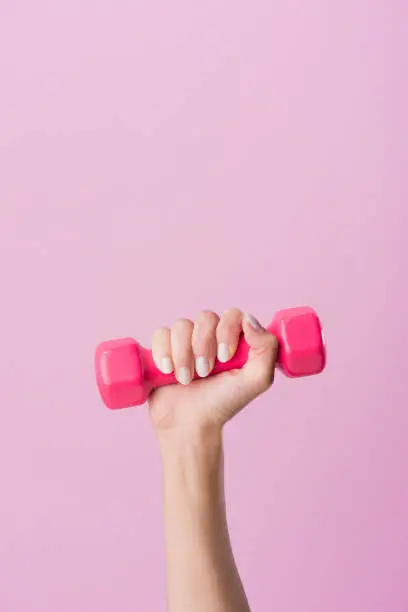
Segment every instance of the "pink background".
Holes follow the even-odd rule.
[[[408,6],[405,0],[215,1],[101,0],[31,1],[3,0],[0,4],[0,265],[1,291],[0,380],[2,403],[0,434],[0,612],[108,612],[165,611],[165,585],[159,457],[145,408],[112,413],[102,407],[95,388],[92,359],[97,341],[131,333],[148,345],[154,327],[203,308],[222,309],[233,304],[248,309],[267,323],[276,309],[301,304],[314,305],[324,322],[329,344],[329,367],[323,376],[301,381],[276,380],[276,387],[232,423],[226,432],[228,501],[234,549],[255,612],[402,612],[408,610],[407,287],[407,89],[406,76]]]

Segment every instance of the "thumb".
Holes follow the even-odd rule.
[[[248,361],[241,369],[231,370],[213,378],[211,383],[214,394],[219,396],[218,404],[224,406],[222,413],[222,421],[225,422],[233,416],[253,400],[267,390],[273,383],[275,367],[278,351],[278,340],[256,320],[252,315],[246,314],[242,323],[242,327],[245,339],[249,347]]]
[[[250,348],[247,364],[243,367],[240,373],[241,382],[254,397],[266,391],[273,383],[278,350],[278,342],[275,336],[262,326],[258,320],[253,316],[249,314],[245,314],[243,321],[243,330],[245,339]]]

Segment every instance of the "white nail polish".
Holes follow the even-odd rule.
[[[171,358],[167,356],[166,356],[162,358],[161,363],[161,371],[165,374],[169,374],[173,372],[173,364]]]
[[[224,343],[220,343],[218,346],[217,356],[219,361],[223,363],[227,362],[229,360],[230,356],[230,352],[229,347],[228,345]]]
[[[186,385],[190,384],[190,383],[192,379],[191,372],[190,368],[186,367],[182,367],[177,370],[177,379],[181,384]]]
[[[251,326],[254,330],[259,331],[264,329],[257,319],[253,316],[250,314],[246,313],[245,316],[246,319]]]
[[[207,358],[202,356],[200,356],[196,358],[196,371],[199,376],[203,378],[208,376],[210,370],[210,366],[209,362]]]

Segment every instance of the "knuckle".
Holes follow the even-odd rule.
[[[163,327],[158,327],[154,332],[154,337],[162,337],[168,335],[170,331],[168,327],[161,326]]]
[[[198,313],[196,320],[196,327],[201,328],[213,328],[217,324],[219,319],[218,315],[214,312],[210,310],[203,310]]]
[[[230,307],[223,311],[222,316],[223,319],[233,319],[234,321],[241,320],[242,318],[242,311],[235,307]]]
[[[154,351],[160,350],[160,347],[164,347],[168,345],[170,341],[170,330],[165,327],[159,327],[153,332],[152,341],[152,347]]]
[[[196,339],[210,336],[213,334],[216,327],[219,319],[217,314],[211,311],[206,311],[204,310],[199,312],[196,318],[194,329],[194,336]]]
[[[201,322],[197,319],[193,335],[193,349],[195,354],[209,355],[215,352],[216,338],[215,330],[216,332],[217,321],[214,317],[210,317]]]
[[[183,331],[181,330],[189,329],[193,327],[193,325],[192,321],[187,318],[178,318],[173,324],[172,329],[176,331]]]
[[[238,333],[238,329],[239,329],[235,321],[221,320],[217,330],[217,334],[222,337],[227,336],[225,337],[230,337]]]
[[[219,322],[217,333],[222,336],[230,337],[235,335],[240,332],[240,327],[242,320],[242,313],[239,309],[235,308],[229,308],[223,312]]]
[[[173,358],[174,362],[178,365],[186,365],[189,363],[191,354],[191,339],[193,324],[189,319],[181,318],[176,320],[172,327],[171,334],[171,340],[170,340]]]

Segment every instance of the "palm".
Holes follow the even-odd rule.
[[[225,421],[241,408],[237,392],[238,390],[234,382],[237,373],[236,369],[210,378],[196,380],[187,386],[177,384],[159,388],[150,395],[149,402],[150,412],[153,423],[156,429],[160,430],[214,423],[219,424]]]

